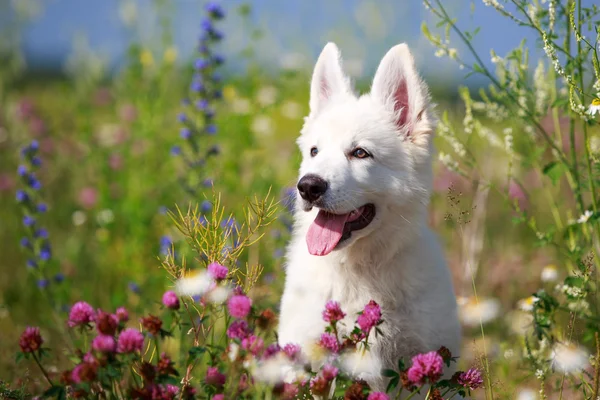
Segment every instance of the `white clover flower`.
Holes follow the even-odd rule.
[[[234,98],[231,102],[231,110],[236,114],[241,115],[245,115],[250,113],[251,109],[251,103],[248,99],[244,98]]]
[[[572,343],[557,343],[553,348],[551,356],[553,366],[554,366],[561,371],[566,373],[575,372],[586,367],[588,363],[589,355],[586,350]]]
[[[595,116],[597,112],[598,114],[600,111],[600,98],[594,98],[592,102],[588,108],[587,111],[588,115]]]
[[[529,297],[519,300],[518,305],[519,309],[520,309],[524,311],[532,311],[534,307],[534,304],[539,300],[538,298],[533,296],[529,296]]]
[[[587,313],[587,311],[589,311],[590,306],[588,302],[582,299],[574,302],[570,302],[568,305],[568,309],[571,311],[581,313]]]
[[[84,212],[80,210],[76,210],[72,215],[72,221],[73,225],[78,226],[79,226],[85,223],[87,219],[85,212]]]
[[[231,362],[233,362],[236,360],[239,353],[239,345],[232,341],[229,345],[226,352],[228,357]]]
[[[180,295],[196,296],[197,295],[201,296],[207,292],[214,281],[210,275],[206,270],[200,270],[199,272],[193,273],[176,281],[175,286],[176,292]]]
[[[215,304],[223,304],[228,298],[232,291],[229,287],[223,285],[219,285],[209,292],[207,298],[208,301]]]
[[[272,135],[274,131],[274,125],[270,117],[263,115],[255,117],[251,125],[251,129],[256,135],[267,137]]]
[[[506,349],[503,355],[505,359],[510,359],[514,356],[514,352],[513,349]]]
[[[557,280],[558,278],[558,270],[556,266],[554,265],[547,265],[542,269],[541,276],[541,280],[544,282],[552,282]]]
[[[259,104],[264,107],[269,106],[275,103],[278,93],[277,89],[272,86],[266,86],[259,89],[256,96],[256,99]]]
[[[440,58],[445,56],[446,54],[446,50],[442,48],[440,48],[436,50],[434,54],[436,58],[437,57]]]
[[[302,112],[303,110],[301,105],[296,102],[292,101],[286,101],[281,107],[281,114],[285,117],[289,119],[297,119],[301,117],[302,116]]]
[[[500,310],[500,305],[497,299],[492,298],[488,299],[480,298],[478,302],[473,296],[469,298],[458,298],[459,310],[459,316],[464,325],[470,326],[477,326],[481,323],[484,324],[497,318]]]
[[[453,160],[451,156],[445,153],[441,152],[440,152],[438,158],[439,156],[439,159],[445,167],[452,171],[457,171],[459,166],[457,162]]]
[[[297,367],[294,364],[290,362],[288,357],[283,353],[278,353],[278,354],[265,360],[260,361],[254,365],[252,376],[259,381],[273,385],[284,381],[285,377]]]
[[[583,224],[587,223],[590,218],[593,214],[594,213],[590,210],[586,210],[583,215],[581,215],[577,221],[578,222],[576,223]]]
[[[106,225],[112,223],[114,220],[114,214],[112,210],[108,209],[104,209],[100,211],[99,211],[96,217],[98,224],[102,225]]]
[[[448,56],[452,59],[456,59],[458,54],[457,53],[457,49],[453,48],[449,48],[451,49],[448,49]]]

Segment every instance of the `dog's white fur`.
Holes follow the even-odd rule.
[[[303,157],[299,175],[316,174],[329,182],[329,188],[323,198],[324,208],[333,213],[347,213],[367,203],[376,205],[376,217],[366,228],[352,233],[352,237],[331,253],[321,257],[309,254],[306,241],[307,230],[317,215],[316,207],[306,213],[309,206],[298,196],[293,237],[288,249],[285,290],[282,297],[279,336],[279,344],[296,343],[309,350],[326,327],[321,314],[327,300],[337,300],[347,315],[342,325],[341,334],[347,333],[354,325],[357,315],[372,298],[382,307],[384,323],[379,327],[384,334],[370,339],[373,343],[370,352],[377,362],[367,378],[368,383],[381,391],[387,383],[381,378],[379,368],[393,368],[400,357],[409,358],[417,353],[436,350],[443,344],[455,355],[459,353],[460,331],[451,278],[435,235],[428,229],[426,216],[432,181],[431,165],[433,122],[427,87],[416,72],[412,56],[406,44],[395,45],[383,58],[376,72],[370,93],[358,97],[354,95],[350,82],[342,70],[340,54],[335,44],[329,43],[324,48],[316,64],[311,84],[310,111],[298,141]],[[356,147],[362,147],[372,154],[372,158],[358,159],[347,156]],[[319,153],[311,158],[310,148],[317,145]]]

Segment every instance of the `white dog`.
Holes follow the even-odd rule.
[[[432,182],[431,164],[433,123],[427,87],[416,72],[413,59],[406,44],[395,45],[383,58],[376,72],[370,93],[357,97],[342,69],[340,55],[335,43],[328,43],[316,63],[311,85],[310,110],[298,141],[303,157],[300,170],[294,232],[287,254],[287,276],[281,306],[279,344],[296,343],[309,350],[324,331],[322,312],[328,299],[338,301],[346,315],[340,334],[344,334],[353,328],[357,315],[372,298],[381,306],[384,322],[380,327],[383,334],[372,338],[371,354],[376,362],[366,379],[375,389],[382,390],[386,383],[380,375],[380,368],[393,368],[401,356],[408,360],[417,353],[436,350],[444,344],[455,356],[459,353],[460,330],[451,278],[436,238],[427,225],[427,209]]]

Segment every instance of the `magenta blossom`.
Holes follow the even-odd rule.
[[[241,343],[243,349],[251,352],[254,356],[258,356],[262,351],[264,347],[264,342],[262,338],[252,335],[243,339]]]
[[[334,366],[330,364],[326,364],[322,369],[322,377],[328,381],[332,381],[337,375],[339,371],[339,369]]]
[[[115,352],[116,348],[116,343],[113,337],[108,335],[100,334],[92,341],[92,345],[93,349],[100,352],[111,353]]]
[[[341,310],[340,304],[335,301],[331,300],[326,303],[325,309],[322,313],[323,320],[326,322],[333,323],[339,321],[347,315]]]
[[[465,372],[462,372],[458,377],[457,382],[462,386],[468,389],[475,390],[483,385],[483,379],[480,371],[476,369],[472,368]]]
[[[250,329],[249,331],[248,323],[244,320],[237,320],[232,322],[227,331],[227,335],[229,338],[242,340],[250,334]]]
[[[228,268],[215,262],[214,262],[210,264],[209,264],[207,268],[209,273],[214,279],[218,281],[222,280],[226,278],[228,274]]]
[[[229,300],[227,304],[230,315],[236,318],[245,318],[250,311],[252,303],[251,299],[244,295],[233,295]]]
[[[95,314],[94,310],[91,305],[83,301],[79,301],[73,305],[70,311],[69,315],[69,319],[68,323],[70,327],[80,326],[87,325],[95,319]]]
[[[295,361],[297,361],[298,357],[301,353],[301,347],[297,344],[291,343],[287,343],[283,348],[283,352],[288,356],[290,360]]]
[[[417,355],[412,358],[412,366],[408,369],[407,374],[410,381],[418,385],[422,385],[426,383],[427,379],[431,383],[435,382],[442,376],[443,370],[443,358],[435,351]]]
[[[40,329],[37,327],[27,327],[20,337],[19,341],[19,345],[23,353],[31,353],[39,350],[43,343],[43,339],[40,333]]]
[[[205,380],[207,384],[220,388],[220,387],[225,386],[224,385],[226,381],[226,376],[223,374],[219,372],[218,368],[214,367],[209,367],[207,371]]]
[[[281,351],[281,347],[277,343],[273,343],[266,348],[263,354],[263,358],[266,359],[273,357]]]
[[[337,339],[335,335],[331,333],[323,333],[320,338],[319,343],[320,346],[336,354],[339,350],[339,345]]]
[[[389,400],[389,396],[387,394],[380,392],[374,392],[370,393],[367,399],[368,400]]]
[[[163,305],[168,308],[174,310],[178,310],[180,307],[180,303],[176,293],[173,291],[168,291],[163,294],[162,301]]]
[[[120,353],[130,353],[142,350],[144,339],[142,333],[135,329],[131,328],[127,328],[120,334],[118,338],[117,351]]]
[[[363,331],[368,333],[371,329],[379,323],[381,319],[381,313],[380,306],[372,299],[365,307],[362,313],[358,316],[357,321],[358,325]]]
[[[121,322],[127,322],[129,319],[128,311],[124,308],[126,307],[119,307],[118,309],[117,307],[116,313],[115,313],[120,323]]]
[[[217,394],[212,397],[212,400],[224,400],[224,394]]]

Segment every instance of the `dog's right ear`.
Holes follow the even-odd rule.
[[[322,51],[315,66],[311,82],[310,103],[310,115],[315,116],[319,113],[336,98],[352,95],[352,91],[349,79],[343,72],[341,64],[341,55],[335,43],[329,42]]]

